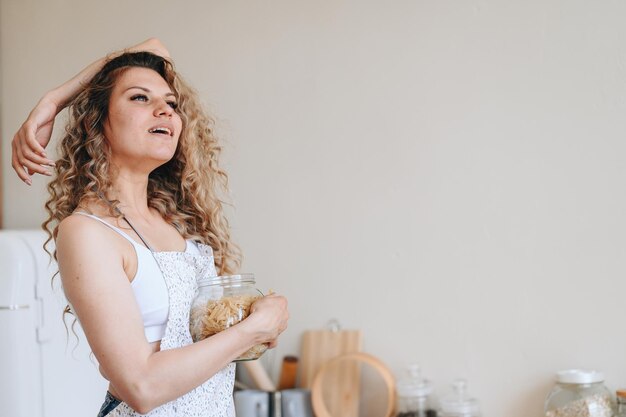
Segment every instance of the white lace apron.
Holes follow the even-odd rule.
[[[169,298],[169,314],[164,335],[161,341],[160,349],[164,350],[182,347],[193,343],[189,329],[189,316],[191,305],[197,291],[197,279],[203,276],[216,275],[213,254],[211,247],[203,244],[198,244],[200,255],[184,252],[152,252],[162,272],[167,285]],[[203,384],[178,398],[154,409],[144,416],[157,417],[235,417],[235,412],[233,402],[233,388],[235,376],[235,364],[231,363],[217,373]],[[122,402],[106,416],[117,417],[143,416]]]

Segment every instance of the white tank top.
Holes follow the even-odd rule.
[[[161,340],[164,334],[169,313],[169,300],[167,287],[161,271],[150,249],[138,243],[125,232],[96,216],[83,212],[74,213],[92,218],[102,223],[119,234],[130,242],[135,250],[137,258],[137,271],[131,282],[131,285],[143,319],[145,337],[149,343]],[[187,239],[185,253],[199,254],[199,250],[195,242]]]
[[[217,275],[212,248],[205,244],[187,240],[186,252],[172,251],[154,252],[136,242],[121,230],[89,214],[130,241],[137,253],[138,265],[137,273],[131,283],[144,318],[148,340],[160,340],[160,350],[174,349],[193,344],[189,328],[189,315],[192,302],[198,291],[197,280],[203,277]],[[202,384],[179,397],[154,409],[145,415],[138,413],[122,400],[106,417],[235,417],[233,394],[235,374],[235,363],[230,363]],[[148,337],[149,328],[159,326],[158,337]],[[153,315],[152,311],[161,311]],[[165,323],[163,330],[161,323]]]

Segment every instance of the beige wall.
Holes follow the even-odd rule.
[[[256,272],[260,286],[287,294],[291,302],[292,322],[273,358],[276,367],[284,353],[297,353],[300,333],[338,317],[346,327],[363,329],[367,351],[381,358],[397,373],[410,361],[419,361],[440,392],[457,376],[468,377],[471,391],[482,401],[485,416],[539,417],[555,371],[569,366],[605,370],[610,388],[626,387],[626,333],[619,331],[626,291],[625,151],[626,77],[626,4],[613,1],[327,1],[197,1],[175,2],[135,1],[1,0],[2,135],[5,226],[11,228],[35,227],[42,222],[45,180],[38,178],[31,189],[19,184],[9,168],[10,138],[38,97],[99,55],[155,35],[168,44],[179,69],[196,87],[220,123],[232,185],[234,234],[246,253],[245,270]]]

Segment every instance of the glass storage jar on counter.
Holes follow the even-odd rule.
[[[614,412],[614,405],[611,394],[604,384],[604,376],[601,372],[575,369],[557,372],[556,383],[546,400],[545,407],[545,417],[612,417]]]
[[[433,391],[432,384],[428,380],[423,378],[420,367],[416,364],[410,364],[407,369],[407,376],[397,382],[396,387],[398,399],[397,406],[397,417],[436,417],[437,414],[434,408],[430,397]]]
[[[467,389],[467,382],[462,379],[458,379],[453,384],[453,392],[450,394],[441,398],[441,410],[438,417],[480,417],[480,408],[478,400],[470,396]]]
[[[200,341],[224,330],[240,322],[250,314],[250,308],[253,303],[264,295],[255,287],[255,279],[253,274],[242,274],[238,275],[209,277],[198,280],[198,293],[192,303],[190,315],[190,332],[194,342]],[[259,358],[267,349],[267,344],[260,344],[252,347],[234,361],[253,360]]]

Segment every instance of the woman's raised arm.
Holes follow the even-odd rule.
[[[30,177],[35,173],[46,175],[51,175],[47,167],[54,166],[54,162],[47,157],[45,149],[50,140],[55,118],[60,111],[81,91],[86,83],[99,71],[110,56],[107,56],[93,62],[68,81],[48,92],[41,98],[14,136],[12,143],[12,166],[19,178],[29,185],[33,184]],[[148,51],[169,59],[169,52],[157,38],[151,38],[141,43],[119,52]]]

